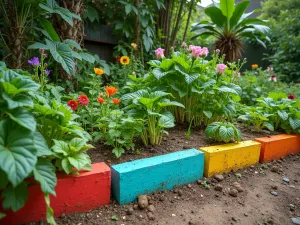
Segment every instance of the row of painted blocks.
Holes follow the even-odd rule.
[[[62,175],[58,175],[58,183],[56,189],[57,197],[51,196],[51,205],[55,212],[55,217],[65,214],[77,212],[84,212],[100,206],[109,204],[110,200],[110,190],[112,189],[113,195],[120,204],[128,203],[136,200],[137,196],[141,194],[150,194],[156,191],[168,190],[180,185],[192,182],[203,177],[203,174],[208,177],[218,173],[223,173],[249,166],[258,162],[264,162],[278,159],[292,153],[296,153],[300,152],[300,136],[292,135],[279,135],[271,137],[259,138],[254,141],[247,141],[236,144],[228,144],[216,146],[204,147],[199,150],[193,149],[150,158],[133,161],[113,166],[111,168],[104,163],[93,164],[93,171],[82,173],[77,177]],[[29,189],[29,198],[24,208],[16,213],[8,212],[7,216],[2,220],[0,220],[0,224],[21,224],[38,221],[45,218],[45,206],[43,196],[38,185],[31,185]]]

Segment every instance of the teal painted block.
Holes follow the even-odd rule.
[[[133,161],[112,166],[111,170],[112,172],[112,192],[115,199],[121,204],[129,203],[135,201],[138,196],[142,194],[150,194],[157,191],[169,190],[177,186],[193,182],[203,177],[204,163],[204,155],[201,151],[194,149],[176,152],[160,156]]]

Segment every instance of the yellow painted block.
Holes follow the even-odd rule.
[[[258,163],[260,155],[261,145],[260,143],[253,141],[243,141],[245,142],[227,144],[215,146],[204,147],[200,147],[200,151],[204,152],[204,174],[206,177],[210,177],[216,174],[227,172],[230,172],[232,169],[235,170],[249,166]]]

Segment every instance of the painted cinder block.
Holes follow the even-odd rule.
[[[262,147],[261,146],[260,162],[267,162],[273,160],[277,160],[289,154],[295,153],[299,153],[300,151],[300,135],[296,135],[280,134],[281,135],[270,136],[268,137],[256,138],[255,141],[260,142]]]
[[[136,200],[139,195],[144,194],[150,194],[157,191],[168,190],[172,189],[176,186],[193,182],[203,177],[203,170],[204,158],[203,153],[195,149],[189,149],[191,150],[181,151],[155,157],[142,159],[112,166],[112,191],[113,195],[120,204],[130,203]]]
[[[68,214],[76,212],[85,212],[98,207],[106,205],[110,203],[111,177],[110,167],[104,163],[97,163],[92,165],[92,171],[82,172],[77,176],[70,176],[62,174],[57,174],[56,197],[51,195],[51,207],[53,208],[56,218],[63,214]],[[25,205],[22,209],[15,213],[8,211],[6,217],[0,221],[0,225],[12,225],[23,224],[45,220],[46,216],[46,211],[45,200],[38,184],[29,185],[29,196]]]
[[[227,172],[249,166],[258,162],[260,154],[260,143],[253,141],[244,141],[239,143],[233,143],[215,146],[204,147],[200,147],[200,151],[204,152],[204,174],[206,177],[210,177],[216,174]]]

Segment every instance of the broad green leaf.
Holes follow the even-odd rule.
[[[9,97],[4,91],[2,95],[2,96],[5,101],[6,101],[8,109],[12,109],[20,107],[26,107],[33,108],[33,103],[32,99],[28,96],[18,95],[11,97]]]
[[[39,21],[42,26],[46,31],[49,35],[53,41],[57,41],[60,42],[60,39],[54,28],[55,27],[53,27],[51,22],[43,18],[39,18]]]
[[[80,53],[79,53],[83,60],[84,60],[88,62],[93,63],[95,62],[95,58],[91,55],[87,53],[82,52]]]
[[[28,46],[28,49],[38,49],[42,48],[46,50],[50,49],[49,48],[48,46],[42,43],[36,42],[33,44]]]
[[[171,128],[175,126],[174,119],[173,115],[169,112],[167,112],[162,115],[164,116],[161,116],[158,122],[158,126],[162,127],[163,128]]]
[[[70,150],[69,151],[69,147],[67,143],[63,141],[53,140],[54,141],[54,145],[52,146],[52,150],[56,153],[60,153],[64,155],[65,156],[67,156]]]
[[[186,107],[182,104],[178,102],[174,101],[170,101],[169,99],[165,99],[164,101],[157,103],[159,106],[163,107],[172,106],[176,106],[184,108]]]
[[[37,152],[33,140],[33,134],[28,130],[20,126],[16,123],[12,121],[8,120],[0,121],[0,168],[5,171],[7,175],[9,180],[13,185],[15,187],[21,183],[25,178],[27,178],[32,171],[37,161]]]
[[[172,83],[171,82],[170,87],[172,87],[173,90],[177,91],[180,97],[181,98],[187,95],[188,91],[187,93],[187,88],[184,87],[184,85],[181,85],[176,83]]]
[[[289,119],[289,123],[294,130],[295,130],[300,127],[300,119],[290,117]]]
[[[235,9],[231,18],[230,19],[230,26],[231,28],[235,26],[239,21],[241,17],[247,8],[250,2],[250,1],[245,0],[247,1],[243,1],[236,5]]]
[[[70,174],[71,173],[73,168],[68,159],[69,158],[65,158],[61,161],[61,165],[63,169],[66,174]]]
[[[79,49],[77,50],[82,50],[79,44],[75,41],[71,39],[67,39],[63,41],[63,42],[69,46],[69,47]]]
[[[37,155],[38,157],[49,156],[53,155],[53,153],[49,148],[44,138],[40,132],[35,132],[34,137],[34,145],[37,151]]]
[[[274,127],[272,123],[266,121],[263,123],[264,127],[266,127],[268,130],[273,131],[274,131]]]
[[[224,93],[231,93],[237,95],[239,95],[239,93],[235,90],[231,88],[224,86],[222,86],[218,88],[218,90]]]
[[[118,149],[117,147],[113,149],[112,152],[113,153],[114,153],[117,158],[121,157],[122,154],[126,152],[125,151],[124,149],[119,147]]]
[[[227,17],[228,21],[231,18],[235,9],[234,4],[234,0],[220,0],[220,9],[225,17]]]
[[[160,65],[160,69],[161,68],[165,71],[170,70],[174,63],[172,59],[163,59]]]
[[[234,129],[231,127],[229,127],[221,126],[219,130],[219,134],[221,138],[224,142],[229,142],[234,136]]]
[[[223,26],[226,21],[226,17],[223,14],[221,10],[217,7],[216,6],[212,6],[205,9],[205,14],[209,16],[213,23],[220,27],[224,27]]]
[[[279,111],[278,109],[277,113],[282,120],[286,121],[287,120],[289,116],[287,112],[283,111]]]
[[[45,106],[38,104],[34,104],[34,111],[39,113],[43,115],[44,116],[54,115],[58,115],[64,117],[64,114],[58,111],[51,108],[49,107],[51,106]]]
[[[206,117],[210,119],[212,116],[212,112],[210,111],[205,111],[204,109],[203,113]]]
[[[24,182],[22,182],[22,183],[15,187],[14,187],[11,185],[10,185],[2,192],[1,197],[2,199],[3,197],[3,202],[2,204],[4,209],[6,210],[11,208],[13,212],[15,212],[22,208],[25,204],[28,198],[28,188],[27,190],[28,183]]]
[[[82,169],[87,165],[91,163],[89,157],[86,153],[81,153],[77,154],[72,156],[73,157],[68,157],[68,159],[71,165],[75,167],[77,170],[81,170]]]
[[[34,169],[33,168],[33,172],[35,180],[39,182],[41,186],[41,189],[44,194],[51,194],[56,195],[55,190],[55,188],[57,181],[55,170],[55,168],[49,160],[45,159],[39,159]]]
[[[18,108],[8,111],[6,111],[10,118],[23,127],[24,127],[34,132],[36,129],[36,122],[32,114],[28,111],[22,108]]]
[[[160,67],[161,61],[157,60],[150,60],[148,63],[149,65],[154,67],[159,68]]]
[[[74,58],[72,56],[72,49],[66,44],[58,42],[54,42],[46,39],[46,42],[48,46],[54,60],[61,64],[66,73],[67,73],[70,75],[74,74],[75,68]]]
[[[78,151],[80,150],[86,145],[86,141],[84,139],[80,138],[73,138],[69,143],[70,148],[72,147],[76,150],[74,151]]]
[[[185,76],[185,80],[188,85],[195,81],[195,79],[196,81],[199,76],[200,75],[195,73],[193,74],[187,75]]]
[[[158,80],[167,75],[173,72],[171,71],[164,72],[161,68],[154,68],[152,72],[156,79],[158,79]]]
[[[213,137],[219,128],[220,127],[220,123],[219,122],[216,122],[209,124],[205,130],[205,135],[208,137]]]
[[[46,206],[46,219],[49,224],[53,225],[57,225],[54,218],[54,214],[53,210],[50,205],[50,199],[49,194],[45,194],[47,195],[44,195]]]
[[[7,185],[8,183],[8,179],[6,173],[2,170],[0,168],[0,190],[4,189]]]

